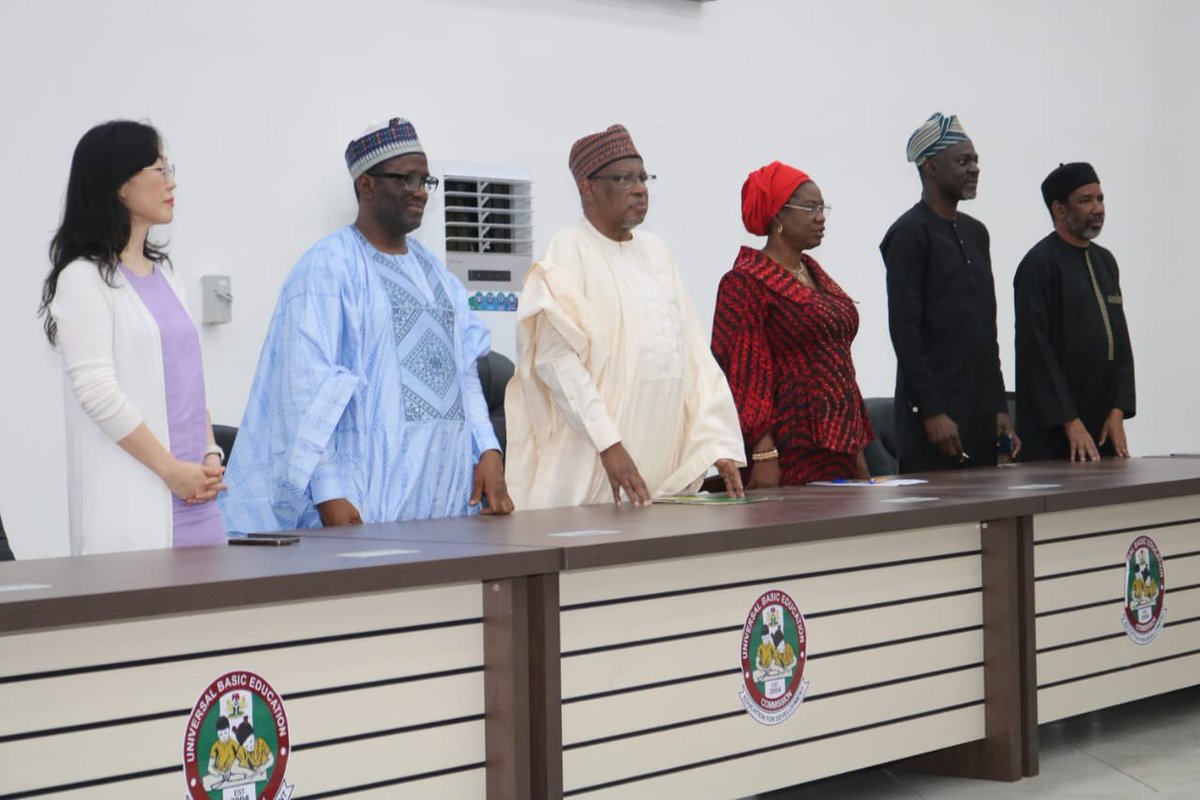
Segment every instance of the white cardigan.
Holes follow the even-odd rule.
[[[113,276],[114,287],[105,283],[95,263],[79,259],[62,270],[50,311],[58,327],[58,342],[65,368],[64,401],[66,418],[70,544],[72,555],[171,547],[173,538],[172,496],[165,482],[116,443],[144,423],[163,445],[170,449],[160,332],[157,323],[136,292],[119,270]],[[163,276],[182,301],[181,290],[171,273],[164,269]]]

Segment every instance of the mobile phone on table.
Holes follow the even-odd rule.
[[[251,533],[243,536],[236,536],[228,538],[228,544],[243,546],[283,546],[295,544],[300,541],[300,537],[293,534],[265,533]]]

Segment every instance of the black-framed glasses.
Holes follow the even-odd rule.
[[[647,185],[656,179],[657,175],[643,172],[639,174],[624,173],[613,175],[594,175],[588,180],[606,180],[610,181],[617,187],[623,190],[628,190],[634,187],[637,182]]]
[[[416,191],[422,187],[429,193],[435,191],[440,183],[438,178],[431,175],[412,172],[408,173],[378,172],[366,172],[369,176],[377,178],[387,178],[402,181],[405,189],[411,192]]]
[[[154,171],[159,172],[165,182],[169,182],[175,179],[176,169],[174,164],[165,162],[160,165],[154,165],[143,168],[143,171]]]
[[[832,210],[832,206],[828,205],[804,205],[786,204],[782,207],[804,211],[809,217],[814,217],[819,213],[823,216],[829,216]]]

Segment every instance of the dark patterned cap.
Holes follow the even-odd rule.
[[[585,136],[574,143],[571,149],[569,159],[569,168],[577,181],[589,178],[605,166],[622,159],[640,156],[627,129],[622,124],[611,125],[607,130]]]
[[[356,179],[373,166],[401,155],[412,153],[424,153],[411,122],[402,118],[393,118],[387,122],[373,124],[346,146],[345,160],[352,177]]]

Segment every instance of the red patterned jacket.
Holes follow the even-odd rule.
[[[827,454],[857,455],[874,437],[857,382],[850,349],[860,320],[854,303],[812,258],[802,254],[802,260],[819,289],[805,287],[773,260],[753,248],[742,247],[732,270],[724,275],[719,285],[713,329],[712,351],[727,377],[736,402],[747,451],[765,434],[770,432],[780,453],[785,483],[798,483],[821,478],[818,464],[798,464],[788,455],[819,461]]]

